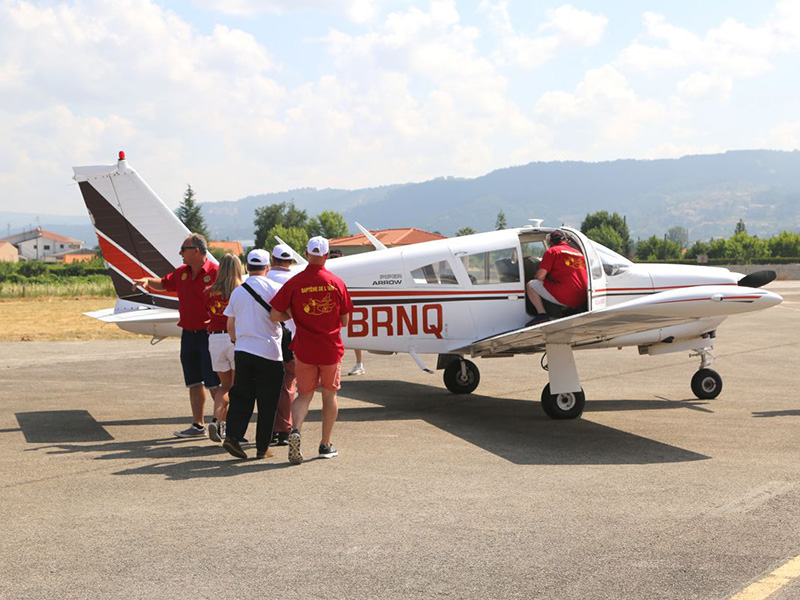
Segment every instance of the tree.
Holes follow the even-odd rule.
[[[741,218],[737,223],[735,227],[734,235],[742,233],[746,233],[746,226],[743,220]]]
[[[800,256],[800,234],[790,232],[784,230],[778,235],[766,240],[770,250],[771,256],[776,257],[796,257]]]
[[[290,201],[288,205],[284,202],[259,208],[254,211],[255,218],[254,219],[255,230],[254,235],[256,248],[263,248],[272,247],[274,239],[268,234],[276,225],[281,225],[288,228],[305,228],[308,218],[305,210],[300,210],[296,208],[293,201]]]
[[[608,223],[604,223],[599,226],[591,229],[585,233],[592,240],[616,252],[621,253],[624,246],[621,234]]]
[[[322,211],[315,217],[309,220],[305,228],[308,233],[309,237],[320,235],[329,239],[333,239],[345,237],[349,235],[349,229],[343,216],[339,213],[335,211]]]
[[[676,226],[669,229],[666,234],[668,240],[678,243],[682,248],[687,248],[689,244],[688,245],[689,236],[688,229],[680,226]]]
[[[681,246],[677,243],[664,238],[662,239],[655,235],[643,241],[639,241],[636,245],[636,255],[638,259],[651,261],[677,259],[681,257]]]
[[[506,217],[504,211],[500,210],[497,215],[495,226],[496,230],[502,230],[507,228],[507,222]]]
[[[602,225],[607,225],[617,232],[622,244],[617,247],[607,246],[611,249],[626,256],[631,255],[631,241],[628,227],[625,218],[615,212],[610,216],[607,211],[599,211],[595,213],[588,214],[581,225],[581,231],[592,239],[595,239],[590,232],[593,230],[599,230]],[[598,242],[604,245],[606,243]]]
[[[685,255],[686,258],[692,258],[696,259],[699,255],[709,255],[710,251],[710,244],[701,240],[697,240],[689,247]]]
[[[210,237],[200,206],[196,203],[195,194],[191,186],[192,185],[188,185],[181,204],[175,212],[180,221],[185,225],[190,232],[201,234],[209,241]]]
[[[469,226],[466,226],[461,228],[456,232],[456,236],[460,237],[461,236],[471,235],[476,233],[475,229]]]
[[[271,248],[278,243],[275,236],[280,238],[303,257],[310,236],[307,230],[301,227],[288,227],[279,224],[272,228],[267,235],[267,247]]]
[[[744,232],[739,232],[727,240],[725,244],[725,258],[741,264],[748,264],[754,259],[769,257],[769,247],[766,241],[758,239],[756,236],[751,236]]]

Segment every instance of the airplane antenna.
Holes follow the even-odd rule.
[[[285,244],[290,250],[295,261],[300,265],[307,265],[308,261],[294,250],[291,246],[282,240],[279,236],[275,235],[275,239],[281,244]]]
[[[355,224],[359,229],[365,236],[373,245],[377,250],[385,250],[388,248],[382,243],[370,232],[359,223],[355,221]]]
[[[533,226],[535,228],[539,228],[544,219],[528,219],[529,221],[533,223],[532,227]]]

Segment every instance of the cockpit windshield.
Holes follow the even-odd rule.
[[[628,270],[634,264],[619,254],[596,242],[592,241],[592,243],[600,257],[604,270],[607,276],[612,276],[620,274]]]

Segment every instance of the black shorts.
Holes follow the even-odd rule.
[[[193,387],[197,385],[204,384],[206,388],[211,389],[220,386],[220,381],[216,373],[212,368],[211,359],[208,347],[208,333],[204,330],[196,331],[182,330],[180,357],[186,387]]]

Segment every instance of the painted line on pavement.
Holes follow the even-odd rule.
[[[789,560],[779,567],[761,579],[753,583],[729,599],[730,600],[764,600],[799,577],[800,577],[800,555]]]

